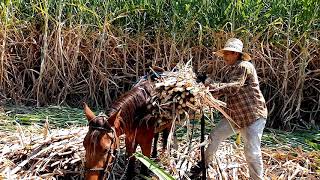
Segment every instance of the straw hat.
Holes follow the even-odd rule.
[[[251,58],[249,54],[247,53],[242,52],[243,46],[243,44],[241,40],[236,38],[230,38],[226,43],[223,49],[220,50],[215,53],[217,55],[221,57],[223,57],[225,51],[229,51],[238,52],[242,54],[242,59],[246,61],[252,60],[251,59]]]

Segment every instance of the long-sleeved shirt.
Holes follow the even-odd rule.
[[[267,118],[267,109],[264,97],[263,96],[259,87],[259,83],[257,74],[253,64],[247,61],[238,61],[233,65],[229,66],[226,71],[224,78],[222,79],[222,83],[216,83],[212,82],[212,77],[207,78],[205,83],[210,84],[213,89],[213,94],[221,94],[225,95],[226,99],[227,106],[226,111],[232,119],[235,124],[235,128],[242,128],[250,125],[258,119],[261,118]]]

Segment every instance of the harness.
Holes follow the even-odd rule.
[[[116,143],[116,133],[114,128],[110,126],[110,129],[105,128],[103,127],[97,126],[93,123],[95,118],[101,117],[105,120],[107,121],[107,116],[105,115],[99,115],[89,122],[89,128],[92,129],[104,132],[110,132],[112,133],[111,142],[110,148],[106,150],[105,153],[106,158],[105,159],[104,167],[100,168],[85,168],[85,171],[90,171],[88,172],[94,171],[98,171],[99,173],[99,179],[105,180],[103,179],[109,179],[110,175],[110,172],[112,172],[114,167],[114,165],[119,155],[119,147],[118,145],[116,149],[112,149],[111,147]],[[111,163],[106,162],[108,161],[111,156],[112,160]]]

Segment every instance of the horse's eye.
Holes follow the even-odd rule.
[[[107,132],[109,133],[113,133],[113,131],[110,127],[110,130],[109,128]]]

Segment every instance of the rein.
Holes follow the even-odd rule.
[[[116,133],[114,128],[110,126],[110,130],[109,128],[100,127],[98,126],[94,126],[91,122],[93,122],[93,120],[89,123],[89,128],[100,131],[105,132],[112,132],[111,143],[110,148],[106,150],[105,153],[105,155],[107,155],[105,159],[105,164],[103,168],[85,168],[85,171],[98,171],[99,173],[99,177],[102,177],[102,179],[109,179],[110,175],[110,172],[112,172],[114,167],[114,165],[119,155],[119,147],[118,145],[116,149],[113,149],[111,148],[114,143],[116,143]],[[103,117],[104,120],[108,119],[106,115],[98,115],[100,116],[96,116],[95,119],[99,117]],[[110,164],[107,162],[111,156],[113,158]]]

